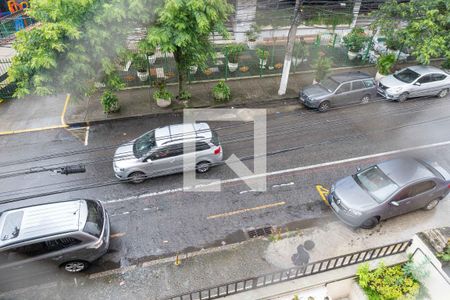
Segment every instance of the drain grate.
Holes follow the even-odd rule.
[[[273,233],[273,227],[268,226],[270,227],[265,227],[249,230],[248,229],[247,233],[249,237],[249,238],[253,238],[258,237],[265,236],[269,235]]]

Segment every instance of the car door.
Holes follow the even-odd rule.
[[[441,91],[446,88],[450,87],[450,85],[447,83],[446,85],[446,80],[447,76],[443,74],[437,73],[435,73],[431,75],[432,83],[432,89],[430,94],[428,95],[432,96],[436,95]]]
[[[164,175],[173,173],[172,170],[173,166],[172,163],[172,159],[169,155],[169,146],[163,146],[157,149],[152,152],[148,158],[146,166],[146,174],[151,177]]]
[[[351,83],[351,95],[348,97],[347,104],[358,103],[360,103],[366,94],[365,86],[362,80],[356,80]],[[369,94],[371,93],[366,93]]]
[[[412,92],[409,94],[413,97],[420,97],[425,96],[429,94],[432,88],[432,81],[431,74],[427,74],[419,78],[414,84],[412,88]]]
[[[332,97],[331,106],[334,107],[345,105],[349,103],[349,99],[351,92],[351,84],[349,82],[341,84],[341,85],[335,92],[334,96]]]

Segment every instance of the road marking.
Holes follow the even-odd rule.
[[[290,183],[285,183],[273,185],[272,188],[277,188],[281,187],[290,186],[296,184],[293,182],[288,182]]]
[[[281,202],[280,202],[269,204],[251,208],[247,208],[235,211],[225,213],[214,215],[208,216],[207,219],[213,219],[217,218],[226,217],[230,216],[247,212],[270,208],[280,206],[285,205],[285,202],[283,201]]]
[[[68,93],[66,96],[65,104],[64,105],[61,115],[61,122],[62,126],[68,126],[65,121],[65,115],[70,99],[71,95]]]
[[[86,146],[88,145],[89,135],[90,126],[87,126],[86,129],[84,144]]]
[[[327,200],[327,196],[329,195],[329,190],[324,187],[321,185],[315,185],[316,189],[322,199],[327,206],[329,206],[329,204]]]
[[[3,135],[9,135],[22,133],[26,133],[40,131],[48,130],[53,129],[66,128],[69,126],[67,125],[56,125],[52,126],[45,127],[26,129],[18,130],[6,131],[0,132],[0,136]]]
[[[107,204],[141,199],[186,191],[194,191],[198,188],[203,188],[212,186],[237,182],[257,178],[278,175],[295,172],[299,172],[314,169],[342,164],[352,162],[373,158],[398,154],[411,151],[428,149],[450,145],[450,141],[436,143],[411,147],[395,150],[362,156],[345,159],[323,163],[275,171],[247,176],[240,178],[235,178],[219,181],[215,181],[211,183],[189,187],[172,189],[149,193],[145,193],[140,195],[111,200],[105,200],[104,203]]]
[[[122,237],[127,233],[123,232],[119,232],[121,233],[117,233],[110,235],[110,238],[117,238]]]

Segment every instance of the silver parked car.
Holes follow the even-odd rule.
[[[208,171],[211,166],[221,162],[223,157],[222,150],[217,133],[211,129],[207,123],[198,123],[190,124],[183,124],[171,125],[154,129],[137,138],[119,147],[116,151],[114,156],[113,165],[114,171],[117,178],[135,183],[139,183],[143,181],[147,178],[183,172],[183,161],[185,155],[195,155],[196,169],[198,173],[204,173]],[[183,142],[188,143],[195,143],[195,151],[191,153],[184,153],[183,148]]]
[[[72,200],[68,201],[36,205],[11,209],[1,212],[0,219],[0,282],[6,282],[8,278],[2,278],[3,275],[8,276],[16,271],[21,269],[27,272],[31,272],[35,268],[45,267],[49,263],[59,265],[69,272],[80,272],[87,268],[90,263],[96,260],[107,252],[109,246],[110,230],[109,216],[101,202],[93,200]]]
[[[311,108],[317,108],[321,113],[333,107],[341,106],[358,103],[366,103],[375,98],[377,93],[376,89],[376,85],[373,77],[368,74],[361,72],[346,72],[332,75],[323,80],[319,83],[307,86],[300,91],[299,97],[300,103]]]
[[[427,96],[435,96],[442,98],[448,95],[450,88],[450,75],[444,71],[432,66],[412,66],[403,69],[391,75],[384,77],[379,81],[377,89],[378,93],[389,100],[398,100],[399,102],[403,102],[409,98]]]
[[[399,158],[380,163],[361,171],[354,175],[346,177],[336,182],[332,187],[327,199],[333,211],[343,222],[353,227],[372,228],[382,220],[419,209],[431,210],[450,192],[450,174],[436,163],[427,162],[412,158]]]

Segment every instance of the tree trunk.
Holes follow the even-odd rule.
[[[178,74],[178,97],[179,97],[184,89],[184,71],[185,73],[184,65],[182,61],[180,50],[177,49],[174,53],[174,58],[176,63]]]
[[[279,88],[278,95],[284,95],[286,92],[288,81],[291,62],[292,58],[292,54],[295,40],[297,28],[300,23],[302,14],[301,10],[302,8],[303,0],[296,0],[295,7],[295,13],[293,21],[288,34],[288,39],[286,49],[285,58],[283,66],[283,70]]]

